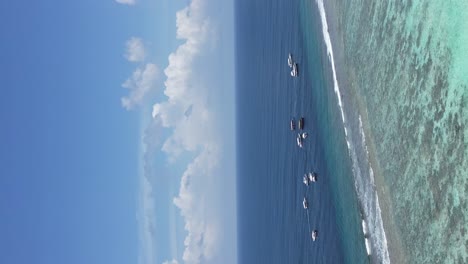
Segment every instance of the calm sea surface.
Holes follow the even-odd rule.
[[[237,107],[239,247],[239,263],[368,263],[361,224],[361,218],[352,170],[340,112],[333,86],[333,77],[323,38],[320,16],[315,1],[308,5],[299,1],[254,1],[242,0],[236,2],[236,65]],[[305,130],[309,135],[304,142],[304,148],[299,148],[296,143],[297,131],[290,131],[289,122],[292,117],[298,120],[302,115],[305,119]],[[291,78],[287,60],[289,51],[299,66],[299,77]],[[303,174],[311,171],[318,172],[318,182],[307,187],[302,182]],[[310,234],[313,229],[318,229],[319,239],[313,243]],[[309,202],[309,210],[302,209],[302,201],[305,196]]]
[[[463,0],[447,1],[402,1],[336,0],[324,1],[236,0],[236,58],[238,171],[239,263],[468,263],[468,212],[467,208],[468,178],[468,59],[468,2]],[[305,117],[305,131],[309,134],[302,149],[295,144],[297,131],[289,131],[289,119]],[[290,51],[299,66],[299,77],[290,77],[287,57]],[[302,183],[302,174],[312,171],[319,173],[319,181],[308,187]],[[361,222],[363,218],[367,222],[372,255],[367,257]],[[309,233],[316,228],[319,232],[319,239],[313,243]],[[302,209],[302,200],[305,196],[309,202],[309,210]]]

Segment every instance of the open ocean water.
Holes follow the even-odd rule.
[[[468,263],[468,212],[466,198],[468,191],[468,106],[468,1],[400,1],[336,0],[256,1],[236,0],[236,61],[238,160],[239,263]],[[309,135],[302,150],[295,145],[296,132],[289,131],[289,119],[305,116],[305,129]],[[371,257],[367,257],[361,224],[361,216],[368,223],[372,252]],[[291,78],[287,64],[287,52],[292,53],[299,66],[299,77]],[[310,171],[318,171],[319,181],[307,188],[302,182],[302,174]],[[310,229],[319,229],[319,239],[315,243],[310,240]],[[303,196],[309,199],[309,210],[302,209]]]
[[[368,263],[361,223],[361,211],[356,194],[351,160],[349,155],[340,108],[334,89],[334,82],[329,59],[323,37],[320,13],[315,2],[310,5],[300,1],[243,1],[236,1],[236,62],[238,161],[239,263]],[[289,120],[294,117],[297,121],[302,115],[305,119],[305,130],[309,134],[302,149],[296,145],[297,130],[293,132],[289,130]],[[318,182],[307,187],[302,182],[302,174],[312,171],[318,172]],[[291,77],[287,61],[289,51],[299,66],[299,77]],[[313,243],[310,234],[316,228],[320,234],[318,240]],[[309,200],[309,210],[302,209],[303,196]]]

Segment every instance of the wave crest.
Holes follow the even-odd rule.
[[[331,65],[333,75],[334,91],[337,96],[339,106],[349,153],[352,163],[352,167],[356,191],[362,210],[362,216],[368,227],[372,250],[375,254],[373,258],[379,263],[390,263],[388,247],[380,209],[378,196],[375,187],[374,173],[371,165],[369,161],[369,152],[365,140],[365,135],[361,118],[359,114],[359,128],[360,142],[357,141],[358,144],[353,144],[351,134],[352,130],[346,119],[335,67],[331,38],[329,32],[323,0],[316,0],[321,18],[323,35],[324,41],[326,45],[328,55]]]

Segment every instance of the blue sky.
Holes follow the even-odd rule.
[[[3,1],[0,5],[2,92],[0,118],[1,123],[0,178],[0,232],[0,263],[236,263],[236,183],[235,179],[233,1],[200,0],[186,1],[169,0],[67,1],[45,0],[36,2]]]

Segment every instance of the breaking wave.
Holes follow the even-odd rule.
[[[383,224],[380,206],[378,196],[375,187],[374,173],[369,158],[369,152],[365,140],[365,135],[362,123],[361,116],[359,116],[359,132],[360,140],[354,140],[358,144],[353,144],[351,132],[351,128],[346,119],[346,118],[336,73],[334,58],[331,39],[329,32],[323,0],[316,0],[321,18],[322,26],[323,36],[331,66],[333,75],[334,91],[337,96],[339,106],[349,153],[352,163],[352,167],[357,195],[360,203],[362,216],[368,227],[373,255],[371,259],[378,263],[390,263],[387,241]]]

